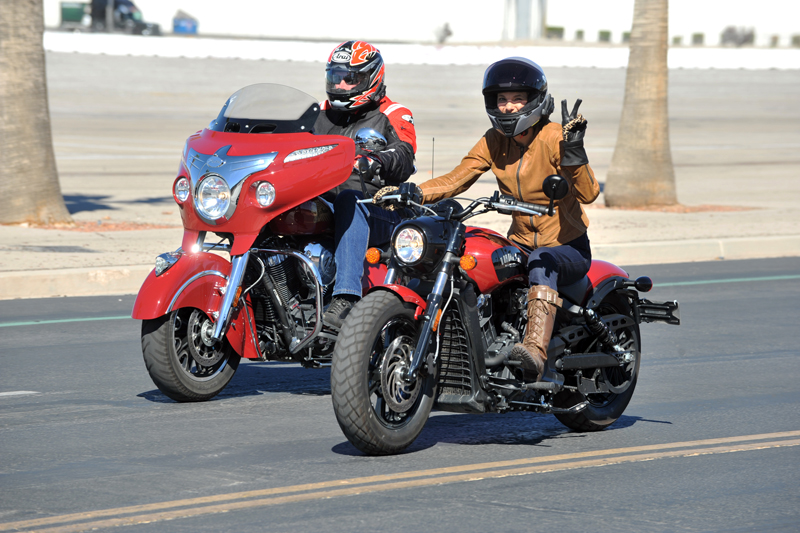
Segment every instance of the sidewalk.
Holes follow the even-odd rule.
[[[182,228],[175,226],[170,228],[103,231],[101,223],[84,221],[88,226],[96,225],[96,231],[45,229],[8,226],[0,227],[0,250],[3,258],[0,267],[0,299],[82,296],[136,293],[153,266],[156,254],[180,247]],[[752,211],[731,211],[701,210],[685,213],[623,210],[586,206],[591,222],[590,235],[594,257],[623,266],[632,265],[794,256],[800,256],[800,228],[797,220],[772,227],[753,225],[746,235],[735,229],[741,216],[758,217]],[[508,217],[492,214],[474,218],[472,224],[485,226],[505,233]],[[495,190],[490,180],[483,180],[468,192],[475,198]]]
[[[0,225],[0,299],[136,293],[153,266],[156,255],[179,248],[183,231],[171,190],[184,140],[214,117],[228,96],[244,85],[280,78],[281,83],[303,88],[316,97],[321,93],[323,63],[203,59],[179,59],[48,52],[47,67],[54,142],[62,191],[71,212],[83,231]],[[670,136],[679,202],[684,206],[679,212],[605,209],[602,197],[586,208],[591,224],[589,231],[594,257],[624,265],[800,256],[800,93],[800,70],[747,71],[743,70],[671,70],[670,75]],[[435,175],[451,170],[489,126],[477,87],[485,66],[391,65],[386,68],[390,96],[413,110],[418,138],[416,183],[426,180],[433,172],[432,138],[436,137]],[[582,97],[589,124],[586,140],[587,152],[598,180],[603,184],[613,152],[624,91],[624,69],[567,68],[549,70],[550,86],[557,99]],[[494,177],[489,172],[464,195],[471,197],[490,195],[495,189]],[[484,215],[470,221],[506,233],[508,218],[500,215]],[[744,107],[753,120],[742,121]]]

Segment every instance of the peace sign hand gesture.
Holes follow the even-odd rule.
[[[562,112],[562,127],[563,141],[561,149],[561,166],[578,166],[588,164],[588,158],[585,151],[583,143],[587,122],[578,112],[582,99],[577,99],[571,113],[568,113],[567,106],[567,100],[562,100],[561,104]]]
[[[561,101],[562,117],[563,137],[565,141],[570,143],[583,140],[587,124],[586,119],[577,112],[583,100],[577,99],[571,113],[568,113],[567,106],[567,99]]]

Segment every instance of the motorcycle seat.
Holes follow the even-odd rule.
[[[559,294],[562,298],[567,300],[574,304],[579,305],[583,302],[585,296],[590,288],[591,284],[588,276],[583,276],[579,281],[569,285],[558,287]]]

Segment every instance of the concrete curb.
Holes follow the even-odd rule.
[[[148,274],[153,270],[153,264],[137,265],[45,270],[22,272],[18,271],[0,272],[0,300],[28,298],[44,298],[66,296],[91,296],[129,294],[137,293]]]
[[[744,259],[800,256],[800,235],[775,236],[727,239],[708,239],[627,243],[623,244],[592,244],[593,257],[622,265],[640,265],[645,264]],[[70,296],[88,296],[136,294],[147,276],[153,268],[152,264],[30,271],[18,271],[0,272],[0,300]]]
[[[784,257],[789,256],[800,256],[800,235],[789,235],[785,236],[772,236],[724,239],[706,239],[671,241],[639,242],[619,244],[592,244],[592,253],[594,258],[601,259],[620,265],[658,264],[703,261]]]

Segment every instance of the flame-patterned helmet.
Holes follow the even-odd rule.
[[[330,104],[337,109],[355,111],[371,101],[379,101],[384,95],[384,63],[381,55],[377,48],[363,41],[349,41],[341,44],[334,49],[328,59],[326,67],[326,90]]]

